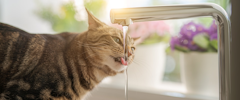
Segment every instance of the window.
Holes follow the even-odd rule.
[[[192,18],[171,20],[142,22],[135,23],[128,27],[132,36],[141,36],[142,40],[137,47],[135,55],[137,55],[133,63],[128,67],[128,94],[129,100],[159,100],[159,98],[163,100],[218,100],[218,74],[217,76],[218,69],[210,66],[217,66],[216,64],[217,59],[216,42],[217,37],[215,37],[216,26],[212,18],[206,17],[201,18]],[[20,0],[16,1],[0,0],[0,21],[6,23],[13,25],[32,33],[56,33],[62,31],[84,31],[87,27],[85,15],[81,13],[79,6],[72,4],[71,7],[76,7],[76,9],[70,9],[77,12],[66,12],[74,15],[72,17],[75,22],[73,26],[77,26],[79,24],[84,26],[81,30],[77,27],[73,29],[68,28],[55,28],[51,21],[43,16],[43,12],[45,13],[49,11],[41,9],[52,5],[52,9],[57,15],[59,7],[64,7],[64,4],[69,4],[69,0],[57,0],[46,2],[43,0],[39,0],[39,2],[32,0]],[[109,12],[111,8],[132,7],[137,7],[176,4],[202,3],[211,2],[219,4],[227,11],[230,16],[231,13],[229,0],[140,0],[117,0],[116,2],[111,0],[83,0],[85,1],[75,0],[75,2],[82,6],[92,7],[93,13],[99,18],[110,25]],[[112,100],[123,100],[125,96],[126,75],[123,73],[115,76],[106,78],[98,87],[87,100]],[[194,34],[198,34],[191,37],[191,41],[181,36]],[[201,71],[203,72],[198,74],[198,77],[186,77],[196,73]],[[191,64],[196,64],[193,66],[202,66],[201,69],[193,68]],[[206,89],[206,84],[213,86],[210,90]],[[198,83],[203,84],[198,87],[190,87]],[[192,53],[190,52],[198,50],[205,53]],[[186,83],[190,80],[194,81],[191,83]],[[93,1],[97,8],[93,6]],[[67,22],[63,18],[62,22]],[[189,64],[191,68],[186,68]],[[206,82],[201,81],[201,79],[206,80]],[[207,69],[207,71],[202,71],[203,69]],[[208,71],[211,75],[206,74]],[[199,62],[203,60],[203,64]],[[205,46],[208,49],[204,49]],[[189,52],[191,53],[183,53],[185,52]],[[196,47],[197,45],[201,47]]]

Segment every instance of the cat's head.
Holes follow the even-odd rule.
[[[103,66],[98,66],[99,68],[107,71],[107,70],[111,69],[111,71],[113,71],[117,73],[119,72],[123,72],[124,69],[126,69],[126,65],[132,63],[134,56],[135,47],[134,43],[134,39],[132,38],[128,35],[126,35],[125,42],[125,47],[122,45],[124,44],[123,31],[105,24],[92,15],[89,11],[87,11],[88,15],[88,23],[89,25],[88,30],[86,34],[86,40],[88,47],[88,52],[90,49],[92,53],[92,57],[88,57],[93,60],[93,63],[97,63],[100,65],[105,65]]]

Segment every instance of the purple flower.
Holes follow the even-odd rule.
[[[215,22],[214,20],[208,30],[208,35],[209,33],[210,40],[217,40],[217,24],[216,26]]]
[[[205,28],[202,24],[197,24],[193,22],[188,23],[182,26],[180,31],[179,36],[172,37],[170,43],[171,48],[172,50],[177,49],[181,51],[186,51],[184,52],[191,51],[217,51],[217,41],[216,41],[218,37],[217,30],[217,26],[215,23],[215,21],[214,20],[209,28]]]
[[[177,45],[181,44],[178,42],[180,42],[178,37],[172,37],[170,41],[170,46],[172,50],[174,50],[176,45]]]
[[[208,32],[208,28],[207,30],[203,25],[194,23],[195,22],[192,22],[188,23],[182,26],[181,30],[180,31],[180,35],[176,37],[172,37],[170,43],[170,45],[173,51],[176,47],[180,47],[189,49],[191,51],[201,51],[205,50],[199,47],[199,46],[195,44],[193,40],[194,36],[198,35],[199,34],[206,34]]]

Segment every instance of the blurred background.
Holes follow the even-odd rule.
[[[142,36],[138,42],[136,53],[135,52],[136,57],[133,63],[128,66],[128,88],[129,100],[210,100],[218,100],[219,96],[218,95],[219,90],[218,87],[218,58],[217,51],[218,46],[217,39],[217,26],[214,20],[210,17],[202,17],[198,18],[192,18],[173,20],[142,22],[135,23],[129,26],[129,34],[133,37],[137,37]],[[111,24],[109,12],[113,8],[135,7],[156,6],[176,4],[215,3],[223,7],[230,16],[231,14],[231,3],[227,0],[140,0],[142,1],[136,0],[0,0],[0,22],[6,23],[15,26],[31,33],[37,34],[41,33],[56,34],[63,32],[78,32],[80,33],[87,30],[87,16],[85,11],[85,7],[102,21],[111,26],[122,29],[120,25]],[[91,94],[86,100],[124,100],[125,96],[126,74],[120,74],[116,76],[106,78]]]

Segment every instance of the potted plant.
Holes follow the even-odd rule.
[[[40,2],[36,2],[39,7],[34,12],[38,17],[45,21],[49,23],[53,31],[58,32],[56,33],[67,32],[83,32],[87,30],[87,18],[84,13],[81,12],[85,11],[85,7],[86,8],[99,18],[100,17],[105,13],[106,4],[107,4],[106,0],[86,0],[80,1],[78,2],[83,2],[84,5],[78,5],[81,7],[79,7],[74,4],[78,4],[75,1],[71,0],[70,1],[62,3],[59,8],[55,10],[53,6],[51,5],[44,5]]]
[[[217,26],[214,20],[209,28],[204,27],[202,24],[199,24],[192,22],[186,24],[181,27],[180,34],[171,38],[170,43],[171,50],[176,50],[182,52],[180,57],[181,61],[180,60],[181,66],[181,74],[183,82],[186,86],[187,90],[188,93],[193,94],[205,95],[209,96],[218,97],[219,92],[218,77],[218,56],[217,52],[218,48],[217,37]]]

